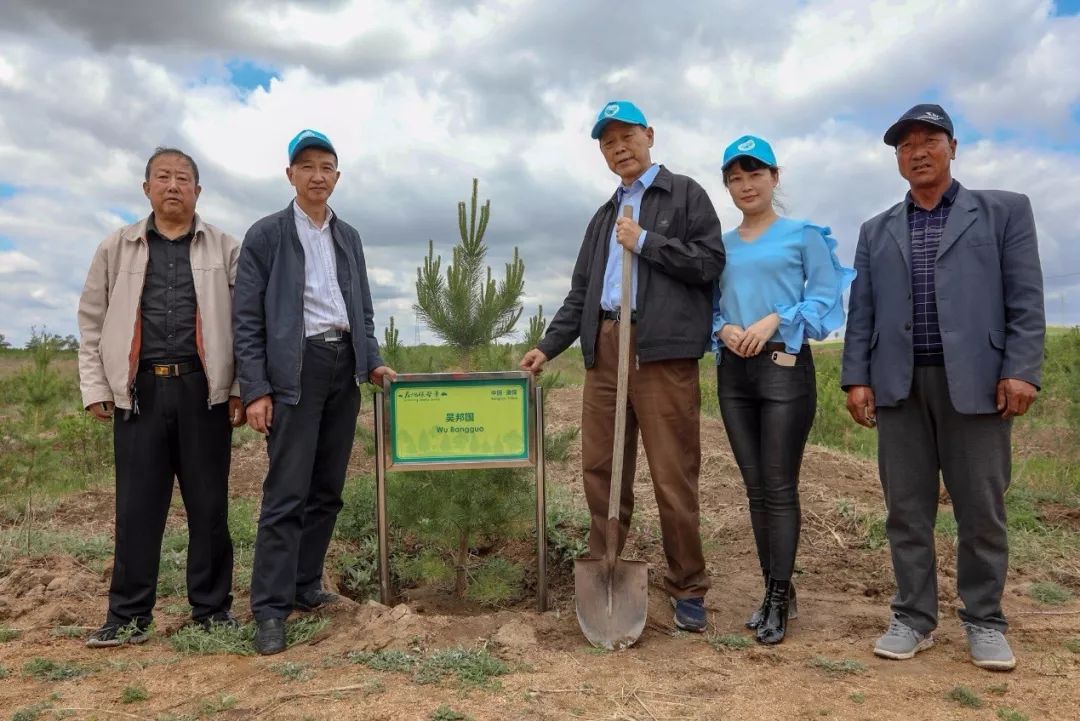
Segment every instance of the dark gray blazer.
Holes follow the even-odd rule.
[[[935,290],[949,392],[954,409],[963,414],[996,413],[996,383],[1003,378],[1016,378],[1040,386],[1045,329],[1042,280],[1034,219],[1029,199],[1022,194],[993,190],[968,190],[961,186],[945,227],[936,261]],[[905,200],[862,224],[855,258],[856,278],[851,288],[841,376],[841,386],[869,385],[873,389],[877,406],[897,406],[910,394],[914,364],[912,287],[910,264],[911,249]]]

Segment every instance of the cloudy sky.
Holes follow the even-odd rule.
[[[339,148],[342,176],[331,205],[364,236],[380,328],[393,314],[406,342],[431,339],[413,316],[415,274],[431,238],[445,258],[456,239],[456,202],[467,196],[473,176],[492,203],[488,258],[497,273],[517,245],[526,263],[526,316],[542,302],[549,318],[562,300],[585,224],[616,185],[588,132],[596,113],[609,98],[633,98],[657,130],[653,159],[698,179],[710,193],[726,228],[739,220],[719,178],[722,150],[736,136],[750,131],[772,140],[783,168],[784,199],[790,214],[833,226],[844,262],[851,262],[859,223],[902,198],[905,187],[881,133],[906,107],[923,100],[943,103],[955,119],[960,146],[953,174],[968,186],[1012,189],[1030,194],[1037,218],[1050,323],[1080,322],[1080,0],[733,0],[706,2],[413,1],[155,0],[5,0],[0,6],[0,333],[20,344],[34,325],[62,334],[76,333],[75,310],[92,251],[108,232],[149,212],[140,187],[145,159],[157,144],[186,148],[201,165],[203,218],[240,236],[255,219],[284,207],[292,195],[284,175],[287,140],[304,126],[323,130]]]

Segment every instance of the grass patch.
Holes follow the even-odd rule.
[[[822,671],[831,676],[837,677],[858,674],[863,672],[867,669],[864,664],[854,659],[842,659],[834,660],[819,656],[811,660],[809,664],[812,667]]]
[[[567,462],[574,442],[580,434],[580,428],[574,426],[549,434],[545,434],[544,445],[544,457],[547,462]]]
[[[1072,653],[1076,654],[1080,654],[1080,636],[1075,638],[1068,639],[1063,642],[1063,646]]]
[[[707,637],[708,644],[717,650],[740,650],[750,647],[752,642],[750,638],[746,636],[737,634],[712,634]]]
[[[429,717],[430,721],[472,721],[472,717],[466,715],[456,711],[446,705],[442,705],[432,712]]]
[[[10,674],[6,667],[0,664],[0,679],[6,679]]]
[[[1003,721],[1029,721],[1029,717],[1025,714],[1007,707],[1002,707],[997,710],[996,714],[997,718]]]
[[[422,584],[443,587],[451,585],[454,581],[454,569],[442,556],[437,550],[428,548],[413,556],[405,554],[395,554],[394,559],[399,577],[404,581],[411,584]]]
[[[255,655],[254,647],[255,623],[249,623],[241,626],[218,625],[207,631],[196,625],[185,626],[169,637],[170,644],[175,651],[185,654],[200,655],[232,654],[244,656]],[[329,620],[315,616],[306,617],[286,623],[286,640],[288,647],[307,642],[328,625]]]
[[[865,694],[860,692],[853,692],[849,694],[849,699],[854,703],[858,704],[862,704],[865,702],[866,698]]]
[[[1051,581],[1034,582],[1029,589],[1029,595],[1038,602],[1045,605],[1062,605],[1072,600],[1073,596],[1072,592],[1058,584]]]
[[[200,715],[212,715],[226,711],[234,708],[237,703],[238,699],[234,696],[227,694],[220,694],[218,696],[200,701],[199,706],[199,711]]]
[[[549,488],[548,517],[548,529],[547,536],[549,556],[554,564],[564,564],[571,567],[574,560],[588,554],[588,535],[590,524],[590,516],[587,509],[577,504],[569,491],[561,485],[553,485]]]
[[[860,539],[861,547],[868,550],[876,550],[887,546],[887,538],[885,532],[885,516],[879,512],[872,512],[862,511],[854,500],[849,498],[841,498],[836,501],[836,512],[842,521],[841,528],[848,534]]]
[[[89,668],[73,662],[62,661],[58,662],[38,657],[27,662],[24,666],[24,674],[40,681],[48,681],[52,682],[72,679],[87,675],[92,672]]]
[[[78,626],[59,626],[51,630],[51,635],[60,638],[67,638],[71,639],[80,638],[84,635],[87,629],[86,627]]]
[[[997,685],[987,687],[987,692],[995,695],[1002,696],[1006,694],[1008,690],[1008,683],[1002,683]]]
[[[976,692],[965,686],[961,685],[957,685],[946,694],[946,698],[955,702],[962,706],[969,708],[981,708],[983,704],[982,700]]]
[[[0,643],[5,643],[17,639],[21,634],[20,630],[9,628],[0,628]]]
[[[408,672],[419,662],[416,657],[401,651],[393,650],[381,650],[372,652],[362,651],[347,652],[346,657],[350,662],[367,666],[373,670],[388,672]]]
[[[509,673],[509,667],[502,661],[482,649],[453,648],[437,651],[420,664],[414,678],[417,683],[424,684],[437,683],[447,675],[455,675],[461,687],[475,687],[489,689],[499,688],[499,683],[493,678]]]
[[[285,662],[277,665],[272,666],[270,670],[285,679],[291,681],[308,680],[313,674],[305,664],[300,664],[292,662]]]
[[[10,721],[37,721],[45,711],[51,709],[52,705],[46,702],[39,702],[39,703],[16,710],[12,716]]]
[[[466,592],[466,598],[485,606],[496,606],[511,601],[520,596],[522,590],[521,585],[524,578],[524,569],[519,565],[497,557],[485,561],[473,574]]]
[[[149,692],[143,686],[127,686],[121,691],[120,702],[126,704],[136,703],[148,700],[150,696]]]

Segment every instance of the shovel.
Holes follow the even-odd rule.
[[[648,567],[646,562],[624,560],[617,557],[621,492],[627,404],[631,321],[632,251],[623,249],[619,339],[619,353],[614,437],[609,494],[605,556],[601,559],[576,559],[574,568],[576,613],[582,631],[592,645],[610,650],[626,648],[637,641],[646,624]],[[624,206],[624,216],[632,218],[634,213],[630,206]]]

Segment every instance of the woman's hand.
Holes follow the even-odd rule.
[[[742,327],[731,323],[727,323],[722,327],[718,333],[719,338],[723,343],[727,349],[739,356],[744,357],[742,353],[739,349],[739,344],[741,343],[746,332]]]
[[[774,312],[760,319],[747,328],[740,339],[736,353],[747,358],[755,356],[763,349],[765,345],[775,334],[780,322],[778,314]]]

